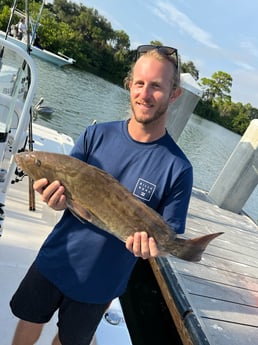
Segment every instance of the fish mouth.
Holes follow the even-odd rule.
[[[15,158],[15,161],[18,167],[21,168],[22,168],[22,164],[19,154],[16,154],[14,158]]]
[[[23,170],[24,169],[24,165],[23,163],[24,161],[28,161],[30,158],[32,156],[23,152],[19,153],[17,153],[14,158],[15,158],[16,163],[19,168]]]

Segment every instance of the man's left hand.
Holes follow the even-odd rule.
[[[131,252],[137,257],[140,257],[144,259],[147,259],[151,257],[156,257],[159,255],[159,251],[157,247],[156,243],[153,237],[148,237],[148,234],[145,232],[136,232],[133,236],[129,236],[126,241],[126,248]]]

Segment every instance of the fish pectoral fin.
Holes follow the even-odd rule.
[[[106,229],[106,225],[96,216],[89,210],[83,207],[75,202],[71,202],[66,204],[71,213],[78,219],[83,223],[84,223],[87,221],[95,225],[100,228],[105,230]]]
[[[86,219],[84,218],[83,218],[74,211],[73,208],[72,208],[68,206],[67,206],[69,210],[73,215],[75,217],[80,221],[83,223],[86,223]]]

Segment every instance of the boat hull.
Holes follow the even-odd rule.
[[[53,53],[48,51],[49,50],[41,49],[35,46],[31,46],[30,49],[31,49],[30,53],[31,55],[56,65],[60,67],[66,65],[72,64],[76,61],[75,60],[71,58],[66,58]],[[13,37],[8,35],[6,39],[17,45],[26,51],[27,47],[27,46],[26,42],[17,39]],[[1,38],[5,39],[6,35],[5,31],[0,31],[0,38]]]

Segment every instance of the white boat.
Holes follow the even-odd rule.
[[[75,60],[71,58],[64,55],[58,55],[44,49],[41,49],[35,46],[31,46],[30,49],[30,54],[45,61],[52,63],[60,67],[66,65],[72,64],[76,61]],[[25,50],[27,49],[27,44],[25,41],[19,40],[11,36],[7,35],[6,39],[17,45]],[[0,31],[0,38],[5,39],[6,35],[5,31]]]
[[[34,44],[36,37],[37,29],[39,25],[40,20],[44,5],[44,0],[43,0],[39,12],[36,22],[31,19],[29,20],[31,33],[29,45],[30,54],[45,61],[52,63],[60,67],[66,65],[75,63],[74,59],[63,54],[59,52],[58,55],[49,51],[45,49],[41,49]],[[6,32],[0,30],[0,38],[8,40],[22,48],[22,49],[27,50],[28,48],[27,39],[26,35],[22,40],[10,35],[11,31],[10,29],[10,25],[12,21],[12,17],[14,13],[23,18],[27,19],[26,14],[18,10],[14,7],[11,12],[11,14],[8,26]]]
[[[37,82],[37,73],[33,59],[21,48],[7,40],[0,40],[0,49],[2,45],[5,51],[2,60],[3,67],[7,62],[5,58],[5,53],[10,50],[18,57],[14,83],[10,94],[0,93],[0,228],[2,235],[0,239],[0,270],[1,282],[0,305],[0,323],[1,345],[10,345],[13,334],[16,326],[17,320],[12,314],[9,307],[9,301],[41,245],[60,215],[60,212],[56,212],[43,204],[38,196],[33,193],[29,187],[30,184],[27,177],[21,178],[16,170],[14,159],[15,153],[26,148],[36,150],[41,150],[68,154],[74,144],[72,138],[66,135],[30,122],[31,118],[30,112]],[[91,345],[132,345],[131,341],[119,299],[115,299],[103,317]],[[56,320],[56,315],[44,328],[43,332],[37,344],[42,345],[50,344],[57,331]],[[22,85],[27,88],[25,101],[20,99],[20,91]],[[27,73],[28,69],[30,72],[29,80]],[[11,66],[14,73],[15,67]],[[21,84],[26,80],[25,85]]]

